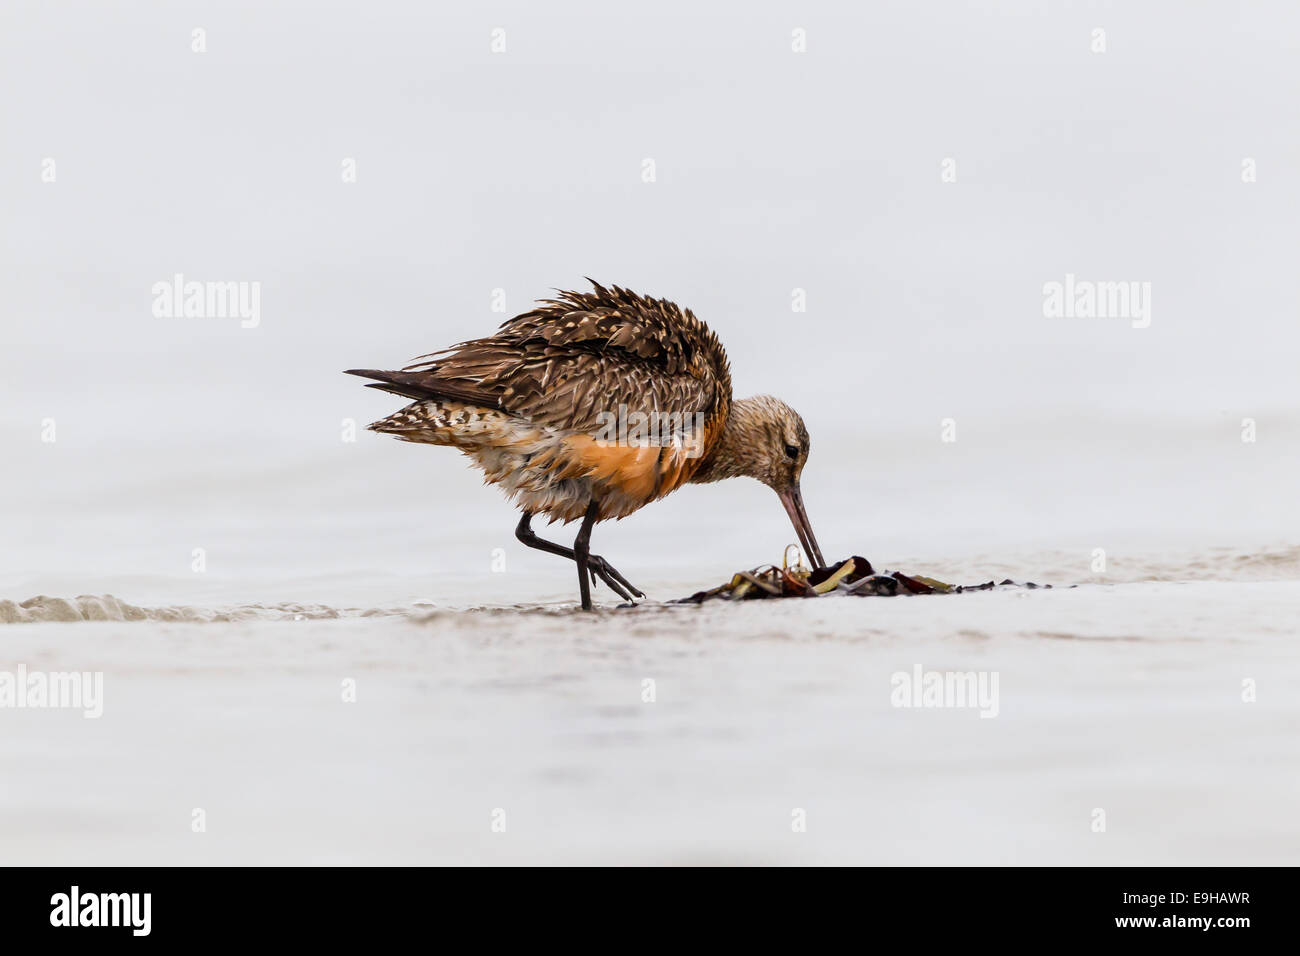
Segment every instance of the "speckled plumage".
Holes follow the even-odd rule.
[[[669,302],[594,283],[591,292],[565,292],[504,323],[494,335],[465,342],[425,357],[397,372],[362,370],[356,373],[380,380],[373,386],[418,400],[369,428],[409,441],[456,446],[525,510],[568,522],[581,517],[593,496],[601,503],[600,520],[623,517],[689,481],[716,444],[733,403],[727,356],[715,334],[689,311]],[[698,450],[672,446],[612,447],[600,441],[601,414],[620,410],[701,415],[705,430]]]
[[[427,355],[399,371],[349,370],[374,381],[369,385],[415,401],[369,427],[407,441],[456,447],[484,472],[485,480],[502,488],[525,513],[515,535],[527,545],[577,562],[583,608],[591,608],[587,574],[598,577],[622,597],[643,596],[606,561],[588,550],[591,527],[596,521],[627,516],[685,484],[748,475],[769,485],[778,493],[808,554],[819,563],[822,558],[805,513],[798,482],[809,451],[809,435],[798,413],[768,395],[733,402],[728,358],[715,334],[689,311],[669,302],[594,283],[589,292],[565,292],[504,323],[495,334]],[[572,549],[537,538],[529,523],[536,514],[567,522],[584,519]],[[659,424],[653,438],[609,431],[611,418],[633,424],[640,415],[685,425],[681,433]]]

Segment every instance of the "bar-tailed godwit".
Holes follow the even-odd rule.
[[[761,396],[733,401],[728,358],[716,335],[687,308],[593,282],[592,292],[565,292],[504,323],[496,333],[426,355],[401,371],[348,370],[373,381],[370,386],[415,400],[395,413],[367,427],[407,441],[456,447],[484,472],[486,481],[501,486],[523,512],[515,534],[525,545],[576,561],[583,609],[591,609],[589,574],[627,601],[645,595],[588,545],[595,522],[625,517],[683,485],[743,476],[754,477],[776,491],[811,562],[825,564],[801,500],[800,477],[809,453],[809,436],[801,416],[779,399]],[[564,522],[583,521],[572,548],[538,538],[530,526],[535,514]]]

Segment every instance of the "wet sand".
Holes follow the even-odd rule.
[[[568,605],[435,610],[330,619],[334,609],[246,608],[219,619],[47,622],[0,629],[4,668],[104,671],[103,716],[95,721],[71,710],[0,710],[6,785],[0,792],[0,840],[10,863],[108,864],[297,863],[790,863],[1295,864],[1300,858],[1296,827],[1300,663],[1293,626],[1300,615],[1300,581],[1264,574],[1244,582],[1143,582],[929,597],[824,599],[574,613]],[[893,675],[929,670],[998,674],[998,715],[986,720],[975,709],[894,707]],[[206,832],[192,831],[194,809],[205,811]],[[1242,700],[1246,679],[1256,681],[1256,701]]]

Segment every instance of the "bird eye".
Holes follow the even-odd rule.
[[[791,459],[797,459],[799,455],[799,448],[793,445],[785,445],[785,454]]]

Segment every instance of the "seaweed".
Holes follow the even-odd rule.
[[[856,555],[823,567],[808,568],[797,546],[792,545],[787,548],[781,567],[771,564],[735,573],[728,582],[669,603],[701,603],[716,599],[736,601],[790,598],[812,598],[830,595],[847,595],[861,597],[883,597],[965,593],[1009,587],[1033,589],[1053,587],[1008,579],[996,583],[991,580],[982,584],[955,586],[924,575],[910,575],[897,571],[876,571],[866,558]]]

